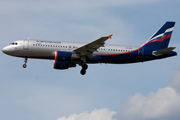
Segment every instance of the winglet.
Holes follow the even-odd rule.
[[[109,35],[108,38],[110,38],[110,40],[113,34]]]

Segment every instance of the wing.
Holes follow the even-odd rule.
[[[110,36],[102,37],[96,40],[81,47],[74,50],[74,52],[78,53],[79,54],[81,55],[79,56],[86,56],[91,59],[94,51],[98,51],[96,50],[100,47],[103,47],[105,43],[106,40],[110,38],[110,40],[112,35],[108,35]]]

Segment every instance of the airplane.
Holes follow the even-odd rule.
[[[28,65],[26,65],[28,58],[43,59],[47,59],[54,60],[53,65],[54,69],[64,70],[72,67],[76,67],[77,64],[83,67],[80,72],[84,76],[88,67],[87,63],[88,64],[98,63],[113,64],[118,64],[133,63],[142,62],[165,58],[170,57],[177,55],[177,53],[172,50],[176,47],[168,47],[169,42],[174,28],[175,22],[167,21],[164,25],[157,30],[148,40],[147,42],[139,47],[133,46],[111,45],[104,44],[106,40],[111,39],[112,35],[102,37],[92,42],[86,44],[84,43],[73,42],[53,41],[44,40],[30,39],[24,39],[15,41],[10,44],[2,49],[2,52],[8,55],[17,57],[21,57],[25,59],[23,66],[24,69]]]

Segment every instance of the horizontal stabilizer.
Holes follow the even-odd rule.
[[[153,51],[153,55],[158,56],[165,54],[171,53],[170,52],[174,49],[176,48],[174,47],[168,47],[170,48],[166,48],[158,51]]]

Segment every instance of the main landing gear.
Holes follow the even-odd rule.
[[[88,65],[86,63],[86,56],[81,56],[81,58],[80,58],[82,62],[81,66],[82,66],[81,72],[80,70],[81,75],[85,75],[86,73],[86,69],[87,71]]]
[[[23,68],[26,68],[27,67],[26,62],[27,64],[27,59],[26,57],[24,62],[26,63],[23,64]]]
[[[81,75],[85,75],[86,73],[86,69],[87,71],[88,66],[85,62],[82,66],[81,72],[80,70]]]

